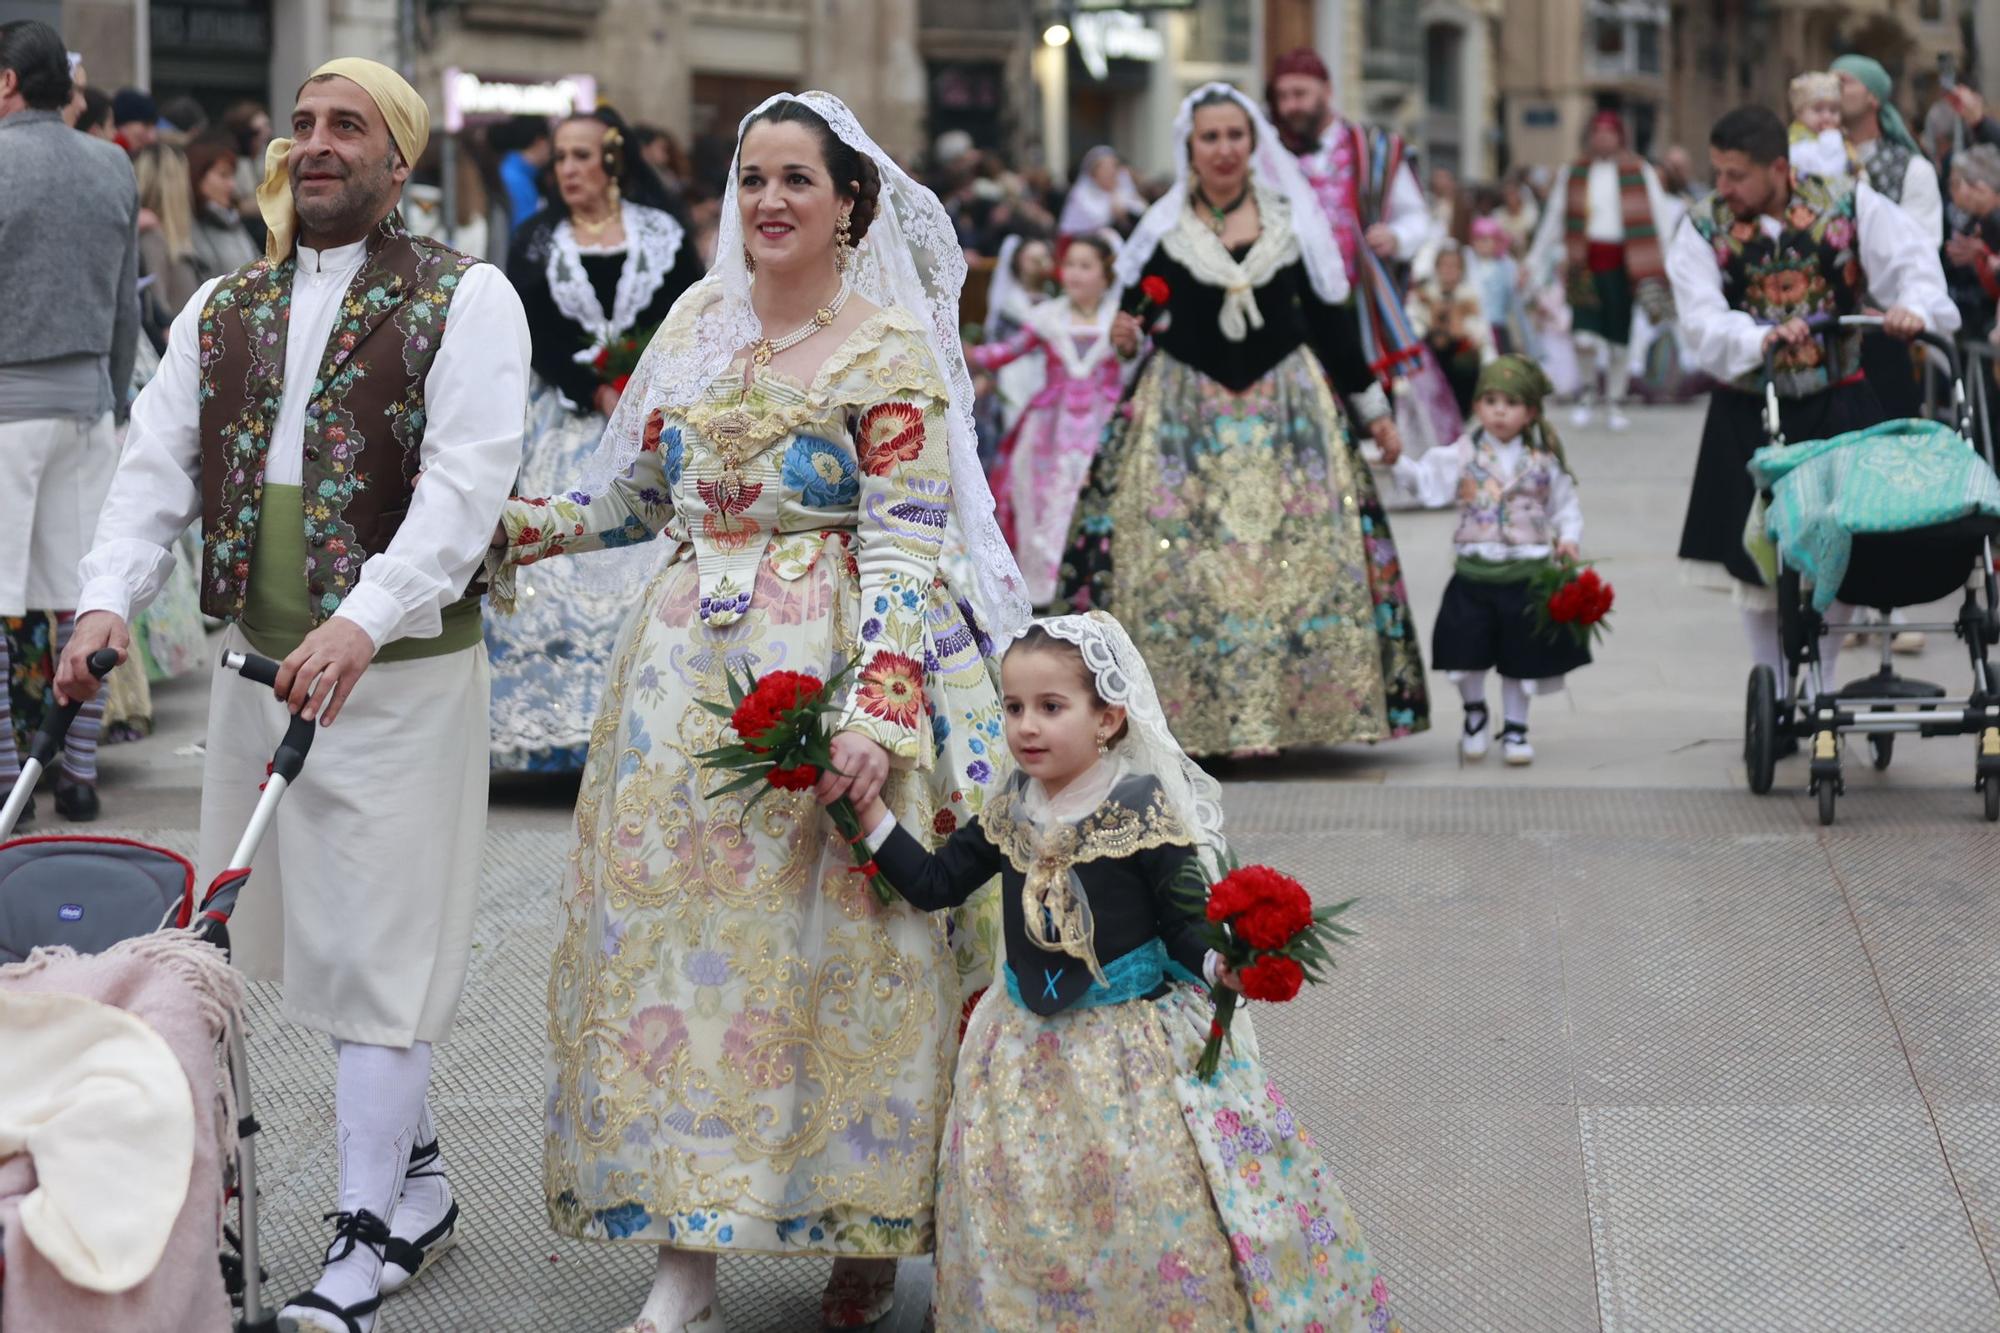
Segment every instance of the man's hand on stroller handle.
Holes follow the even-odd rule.
[[[335,615],[311,632],[282,662],[274,688],[274,694],[300,716],[331,727],[357,682],[375,657],[376,647],[369,635],[353,621]]]
[[[1769,330],[1763,339],[1763,347],[1766,352],[1781,344],[1792,345],[1802,344],[1813,336],[1813,330],[1805,318],[1794,317]]]
[[[55,681],[58,703],[62,705],[90,700],[100,687],[100,679],[90,671],[90,658],[95,652],[108,649],[114,652],[118,663],[126,661],[130,645],[129,628],[123,618],[109,611],[92,611],[80,616],[75,623],[69,643],[59,663]]]
[[[1884,313],[1882,325],[1884,332],[1893,337],[1907,341],[1915,338],[1925,330],[1926,322],[1922,315],[1906,307],[1894,306]]]

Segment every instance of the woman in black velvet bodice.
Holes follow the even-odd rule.
[[[1254,105],[1227,85],[1209,85],[1188,98],[1178,122],[1187,132],[1182,180],[1147,214],[1120,260],[1127,310],[1113,330],[1122,354],[1145,357],[1123,411],[1113,419],[1079,501],[1061,576],[1060,601],[1073,609],[1107,608],[1124,623],[1159,678],[1173,728],[1190,753],[1264,757],[1288,746],[1389,739],[1428,727],[1428,706],[1420,651],[1389,524],[1349,422],[1358,422],[1391,462],[1400,448],[1389,404],[1372,371],[1332,230],[1298,168]],[[1163,310],[1144,291],[1166,285]],[[1151,326],[1150,346],[1141,348],[1141,320]]]
[[[1232,392],[1243,394],[1301,345],[1311,349],[1338,394],[1351,399],[1366,393],[1375,382],[1362,343],[1357,309],[1352,302],[1335,305],[1321,300],[1313,290],[1302,259],[1280,269],[1254,293],[1264,326],[1252,329],[1241,343],[1217,336],[1225,291],[1200,281],[1162,248],[1146,262],[1144,274],[1161,278],[1169,285],[1171,318],[1152,334],[1153,347],[1192,367]],[[1136,286],[1125,293],[1124,309],[1138,314],[1145,298]],[[1241,264],[1253,244],[1248,242],[1229,248],[1232,259]]]
[[[593,348],[658,325],[681,294],[702,276],[702,265],[650,168],[623,147],[624,126],[614,111],[602,110],[566,120],[556,128],[555,198],[521,228],[510,247],[508,275],[522,298],[530,329],[533,384],[517,494],[550,495],[582,472],[621,393],[590,364]],[[616,633],[629,604],[630,587],[641,582],[658,553],[641,547],[536,567],[534,595],[511,616],[488,615],[485,633],[493,672],[493,765],[503,771],[580,771]]]

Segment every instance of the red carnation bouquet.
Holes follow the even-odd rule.
[[[1139,284],[1141,298],[1135,316],[1143,327],[1150,332],[1156,329],[1159,316],[1163,315],[1172,291],[1165,279],[1155,274],[1145,276]]]
[[[746,815],[770,790],[811,791],[824,771],[832,771],[830,725],[835,719],[833,696],[853,664],[824,681],[802,672],[772,671],[745,684],[731,674],[728,679],[729,705],[702,701],[702,708],[729,722],[740,740],[696,754],[696,762],[736,775],[729,783],[708,795],[712,798],[757,787],[744,811]],[[864,834],[856,808],[844,796],[827,807],[835,826],[852,847],[856,862],[854,872],[863,876],[883,905],[898,899],[863,844]]]
[[[1306,982],[1321,983],[1334,966],[1330,948],[1356,933],[1335,921],[1354,901],[1350,900],[1316,910],[1306,889],[1295,879],[1265,865],[1238,865],[1232,856],[1222,877],[1206,887],[1204,912],[1209,925],[1209,945],[1240,977],[1243,998],[1282,1003],[1294,999]],[[1239,999],[1236,991],[1220,984],[1213,988],[1216,1014],[1195,1071],[1198,1079],[1213,1082]],[[1190,873],[1198,890],[1203,886],[1198,861],[1190,861]]]
[[[611,340],[599,344],[590,363],[600,381],[624,393],[659,325],[632,329]]]
[[[1547,634],[1560,630],[1571,634],[1580,645],[1589,645],[1610,629],[1607,622],[1615,600],[1615,589],[1588,564],[1566,560],[1550,560],[1530,583],[1529,613],[1536,617],[1537,628]]]

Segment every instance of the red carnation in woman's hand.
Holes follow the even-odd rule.
[[[759,679],[754,689],[746,695],[731,715],[731,724],[745,744],[754,750],[759,739],[783,720],[785,714],[817,698],[823,688],[822,681],[803,672],[775,671]]]
[[[1312,924],[1313,910],[1309,894],[1294,881],[1276,889],[1271,895],[1255,904],[1232,923],[1240,939],[1253,949],[1275,951],[1283,949],[1302,931]]]
[[[1165,279],[1157,275],[1147,275],[1140,283],[1141,291],[1146,300],[1154,305],[1163,306],[1170,300],[1171,289]]]
[[[781,790],[800,791],[811,789],[819,779],[820,771],[814,764],[803,763],[790,768],[773,767],[767,777],[771,785]]]
[[[1240,974],[1244,995],[1251,999],[1273,1002],[1287,1002],[1296,997],[1303,983],[1303,969],[1295,959],[1281,955],[1272,955],[1259,960],[1244,968]]]

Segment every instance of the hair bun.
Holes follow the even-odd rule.
[[[880,210],[881,179],[879,170],[873,160],[865,155],[857,154],[857,168],[855,175],[858,186],[850,219],[850,236],[852,243],[859,245]]]

